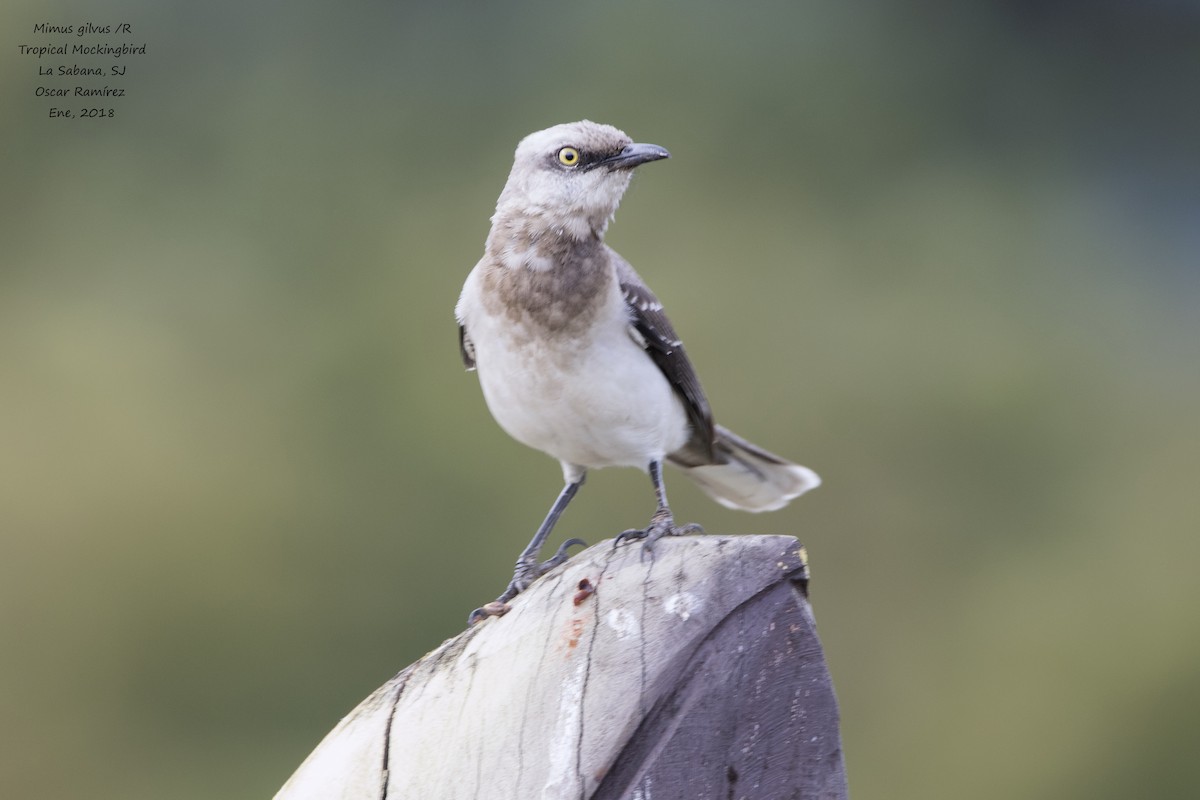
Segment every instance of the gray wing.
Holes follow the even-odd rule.
[[[460,354],[465,367],[469,371],[474,370],[476,366],[475,359],[475,350],[474,345],[467,333],[464,325],[458,324],[459,336]]]
[[[698,378],[681,342],[664,311],[662,304],[636,273],[630,264],[609,248],[630,318],[630,323],[647,353],[657,365],[682,401],[692,428],[692,437],[685,449],[695,452],[698,464],[713,462],[714,425],[711,410]]]

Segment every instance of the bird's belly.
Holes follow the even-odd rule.
[[[680,401],[657,366],[620,328],[612,334],[550,350],[534,339],[516,346],[490,347],[477,342],[478,372],[487,404],[498,423],[510,436],[563,462],[589,468],[612,466],[644,467],[683,446],[689,435],[687,416]]]

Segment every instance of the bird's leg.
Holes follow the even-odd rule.
[[[508,611],[508,602],[543,574],[563,563],[569,558],[568,549],[573,546],[585,546],[586,542],[577,538],[566,540],[551,558],[541,564],[537,560],[538,554],[559,518],[584,481],[583,475],[578,480],[567,482],[531,541],[518,558],[513,577],[505,591],[494,601],[472,612],[467,621],[472,624],[486,617],[502,615]]]
[[[657,501],[657,507],[648,526],[644,529],[634,529],[626,530],[617,537],[614,546],[629,540],[645,539],[645,548],[652,548],[654,543],[664,536],[677,536],[703,532],[700,525],[693,523],[677,527],[667,501],[665,486],[662,476],[662,461],[656,460],[649,465],[649,474],[654,485]]]

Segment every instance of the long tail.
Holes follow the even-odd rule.
[[[715,463],[697,466],[675,462],[702,490],[719,503],[727,507],[754,512],[770,511],[784,507],[791,500],[820,485],[821,481],[818,475],[808,468],[792,463],[745,440],[721,426],[717,426],[714,447]]]

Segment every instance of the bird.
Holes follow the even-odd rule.
[[[584,482],[589,469],[633,466],[649,473],[657,504],[647,527],[623,531],[616,544],[641,539],[649,549],[662,537],[701,532],[699,524],[677,525],[669,507],[662,471],[665,462],[678,467],[715,501],[727,507],[753,512],[777,510],[822,482],[815,472],[754,445],[714,422],[711,408],[682,343],[658,299],[629,263],[605,243],[604,236],[637,167],[671,157],[665,147],[636,142],[614,126],[582,120],[531,133],[518,143],[510,173],[496,205],[483,255],[467,277],[455,308],[463,366],[476,372],[487,407],[500,427],[517,441],[559,460],[565,485],[518,561],[511,581],[498,599],[471,613],[470,622],[505,613],[510,601],[540,576],[567,560],[569,548],[585,542],[568,539],[548,561],[537,558],[557,521]]]

